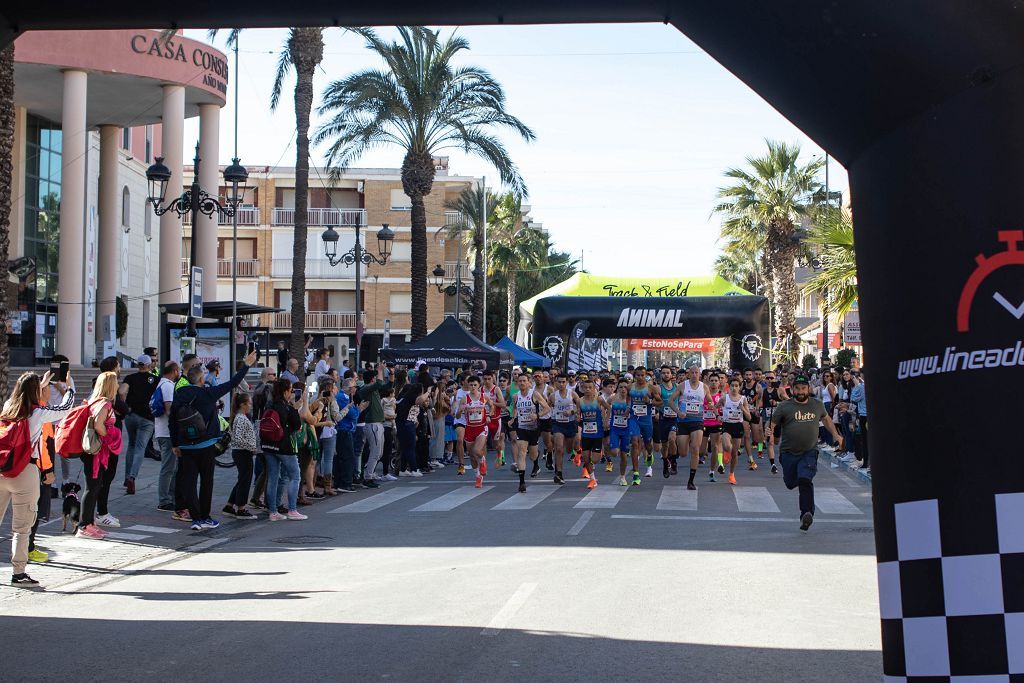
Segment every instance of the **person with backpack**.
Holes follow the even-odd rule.
[[[173,452],[179,459],[180,489],[185,497],[192,522],[191,529],[197,531],[219,528],[219,523],[211,517],[215,459],[218,453],[217,445],[222,436],[217,404],[220,399],[231,392],[244,378],[248,368],[256,365],[257,355],[254,350],[245,357],[246,367],[236,373],[229,380],[214,387],[206,386],[204,368],[197,364],[189,369],[187,377],[190,384],[175,391],[169,419],[169,429]],[[196,490],[197,478],[200,486],[198,497]]]
[[[136,359],[137,372],[125,377],[119,388],[119,396],[127,405],[130,411],[124,420],[128,438],[125,462],[125,475],[124,486],[128,495],[135,494],[135,481],[140,470],[147,446],[154,433],[154,417],[151,411],[150,403],[159,380],[151,372],[151,360],[149,355],[143,354]]]
[[[175,386],[179,379],[180,371],[178,363],[174,361],[167,361],[162,368],[161,376],[150,401],[150,410],[154,417],[154,439],[160,454],[160,469],[158,481],[158,510],[172,512],[183,509],[178,507],[175,494],[175,477],[177,469],[177,459],[172,450],[169,427],[169,414],[174,398]]]
[[[300,471],[297,451],[293,438],[299,431],[302,425],[298,409],[305,403],[305,391],[299,390],[298,395],[293,393],[293,383],[285,378],[279,378],[273,386],[271,403],[264,409],[260,422],[260,441],[266,459],[267,477],[265,501],[269,514],[269,521],[292,520],[303,520],[308,518],[297,511],[297,505]],[[280,511],[281,488],[287,491],[287,507],[284,515]]]
[[[253,421],[256,426],[257,440],[259,440],[259,434],[258,425],[264,409],[272,401],[272,388],[277,379],[277,374],[272,368],[266,367],[261,372],[260,379],[253,389],[252,394],[252,403]],[[260,509],[266,507],[263,501],[267,478],[266,463],[262,448],[258,448],[256,452],[257,457],[254,465],[253,474],[255,478],[250,503],[252,507]]]
[[[109,484],[117,462],[116,455],[120,452],[122,444],[121,430],[117,425],[114,402],[118,392],[118,374],[109,370],[100,374],[96,379],[90,399],[70,412],[58,431],[56,442],[58,451],[63,455],[73,455],[75,446],[80,446],[84,451],[80,453],[86,484],[86,494],[82,500],[79,527],[76,535],[99,540],[107,535],[98,526],[120,527],[120,522],[106,511],[105,491],[109,491]],[[86,447],[87,433],[91,429],[99,440],[98,448],[91,454]],[[100,508],[100,519],[96,517],[97,508]]]
[[[52,375],[48,371],[41,377],[29,371],[18,379],[11,395],[0,412],[0,526],[4,521],[8,507],[12,507],[12,586],[34,586],[39,584],[25,572],[27,563],[30,533],[35,521],[39,493],[41,451],[39,447],[43,424],[62,420],[73,406],[75,392],[73,382],[69,377],[69,384],[53,382],[63,395],[63,399],[59,405],[46,405]],[[52,471],[42,479],[48,485],[54,480]]]

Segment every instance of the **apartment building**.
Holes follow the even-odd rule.
[[[321,234],[331,225],[341,234],[336,253],[340,255],[354,248],[356,223],[360,225],[364,250],[377,254],[376,233],[385,223],[396,233],[389,262],[362,267],[362,358],[373,359],[383,340],[385,321],[389,321],[393,343],[402,343],[411,329],[411,203],[402,188],[399,168],[351,168],[333,183],[325,170],[311,169],[308,196],[308,219],[304,331],[313,335],[317,345],[329,343],[354,351],[356,324],[355,267],[341,264],[332,267],[326,256]],[[245,323],[269,330],[270,349],[289,335],[293,325],[290,312],[294,246],[295,168],[261,166],[249,163],[249,190],[238,212],[237,243],[237,301],[284,309]],[[448,283],[456,278],[458,246],[443,227],[459,222],[459,213],[444,209],[444,203],[481,180],[449,173],[447,157],[435,159],[437,173],[432,193],[425,198],[428,239],[428,328],[434,327],[455,309],[454,299],[438,292],[429,273],[438,263],[444,267]],[[218,224],[216,301],[232,300],[232,219],[222,216]],[[186,221],[181,256],[183,283],[186,279],[192,226]],[[470,278],[467,252],[462,250],[462,278]],[[184,184],[192,183],[192,168],[185,167]],[[218,192],[225,197],[229,188],[221,187]]]

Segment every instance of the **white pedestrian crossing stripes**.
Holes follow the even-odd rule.
[[[522,510],[531,509],[543,501],[560,488],[554,486],[535,486],[530,488],[524,493],[517,493],[491,508],[493,510]]]
[[[685,486],[664,486],[657,505],[657,510],[675,510],[696,511],[698,508],[698,491],[689,491]]]
[[[412,509],[413,512],[443,512],[451,510],[494,488],[493,486],[488,486],[479,488],[462,486],[439,497]]]
[[[820,512],[830,514],[859,515],[863,514],[857,507],[846,498],[835,488],[823,487],[815,487],[815,504]]]
[[[427,487],[417,486],[390,489],[355,502],[330,511],[330,513],[363,513],[372,511],[394,502],[428,489]]]
[[[626,492],[626,487],[605,485],[607,486],[599,486],[589,491],[584,498],[574,505],[575,508],[594,509],[610,509],[615,507]]]
[[[781,512],[766,487],[747,487],[731,486],[735,498],[738,510],[742,512],[771,513]]]

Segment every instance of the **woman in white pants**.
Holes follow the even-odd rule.
[[[40,470],[38,463],[41,456],[39,445],[43,423],[56,422],[64,418],[74,405],[74,388],[58,382],[53,382],[63,395],[63,401],[57,406],[47,406],[51,373],[47,372],[42,378],[30,371],[19,378],[10,397],[0,412],[0,419],[8,421],[28,420],[31,449],[30,461],[18,475],[12,478],[0,477],[0,526],[5,518],[8,506],[12,506],[12,557],[13,573],[11,581],[12,585],[31,586],[38,584],[25,571],[28,560],[28,549],[31,530],[35,520],[40,487]],[[48,485],[54,480],[51,471],[43,482]]]

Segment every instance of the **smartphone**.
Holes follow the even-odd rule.
[[[50,371],[53,380],[59,382],[66,382],[68,377],[70,365],[69,361],[61,361],[59,362],[50,364]]]
[[[254,353],[258,350],[258,344],[254,341],[250,341],[247,346],[247,355]]]

